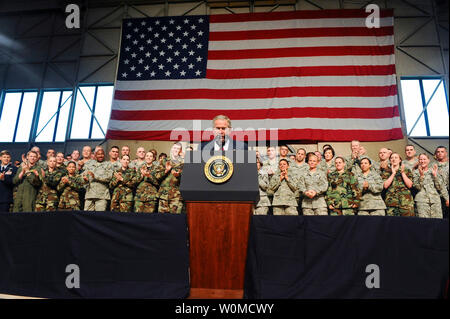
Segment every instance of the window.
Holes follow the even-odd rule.
[[[109,85],[107,86],[86,86],[80,87],[77,91],[73,120],[72,130],[70,135],[71,139],[103,139],[105,136],[110,115],[113,95],[113,86]]]
[[[76,91],[76,98],[73,104],[73,90],[69,89],[37,90],[25,90],[3,91],[4,95],[0,95],[0,142],[65,142],[67,135],[71,139],[104,139],[110,116],[114,89],[113,85],[79,86]]]
[[[406,125],[407,135],[413,137],[436,137],[449,136],[449,107],[443,78],[402,78],[401,82],[401,86]]]
[[[66,91],[61,90],[57,91],[43,91],[41,106],[35,141],[38,142],[59,142],[64,141],[67,128],[68,118],[72,95],[72,91]]]
[[[38,94],[37,92],[21,91],[23,92],[6,92],[4,95],[0,116],[0,142],[28,142],[29,138],[36,106],[36,101]]]

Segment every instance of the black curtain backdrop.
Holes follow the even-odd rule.
[[[355,216],[253,216],[250,233],[246,272],[244,296],[248,298],[276,299],[285,298],[314,299],[335,298],[445,298],[449,275],[449,220],[409,218],[401,217]],[[376,264],[379,268],[380,288],[366,288],[366,278],[374,272],[365,273],[368,264]]]
[[[0,293],[37,297],[54,298],[167,298],[174,299],[187,297],[189,293],[189,276],[188,272],[189,258],[186,215],[162,214],[146,214],[99,212],[55,212],[51,213],[0,213]],[[66,288],[66,278],[73,273],[66,273],[66,267],[70,264],[78,265],[80,272],[80,288]]]
[[[350,216],[253,216],[251,222],[244,296],[253,299],[388,298],[442,298],[445,294],[449,270],[448,264],[449,228],[448,220],[390,217]],[[186,215],[95,212],[57,212],[53,213],[0,213],[0,293],[51,298],[154,298],[173,299],[186,298],[189,293],[189,257]],[[71,275],[65,271],[68,264],[76,264],[80,270],[80,288],[66,288],[66,278]],[[380,288],[366,288],[366,278],[372,274],[365,270],[368,264],[377,264],[380,271]]]

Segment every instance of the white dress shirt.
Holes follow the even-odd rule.
[[[228,149],[230,144],[230,140],[228,138],[223,146],[223,148],[218,144],[216,143],[218,142],[214,143],[214,150],[217,151],[225,150],[226,152]]]

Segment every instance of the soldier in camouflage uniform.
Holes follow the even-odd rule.
[[[77,174],[77,164],[73,161],[69,161],[67,165],[67,175],[63,176],[60,181],[57,187],[58,194],[60,192],[60,197],[58,206],[58,210],[80,210],[81,208],[80,194],[84,189],[84,185],[88,182],[88,177],[83,178],[81,175]]]
[[[78,169],[80,174],[82,174],[83,173],[85,169],[85,165],[93,161],[91,158],[92,153],[92,149],[90,146],[86,145],[82,148],[82,156],[83,158],[77,162],[77,169]]]
[[[114,171],[120,170],[122,167],[121,161],[119,159],[119,147],[117,146],[111,146],[109,154],[110,162],[112,165]]]
[[[156,209],[158,197],[158,190],[161,179],[164,172],[164,167],[160,165],[154,165],[154,156],[152,152],[147,152],[145,156],[145,164],[140,167],[137,171],[137,180],[139,184],[136,189],[134,209],[136,213],[142,212],[149,213],[153,213],[157,211]]]
[[[297,151],[296,156],[296,160],[292,163],[290,165],[290,169],[294,171],[297,175],[298,179],[300,177],[299,176],[305,173],[309,170],[309,166],[306,162],[305,160],[306,156],[306,150],[300,147]]]
[[[292,160],[291,159],[288,155],[289,153],[289,149],[287,145],[283,144],[284,145],[281,145],[279,149],[279,154],[278,161],[279,163],[279,160],[283,159],[287,160],[290,165],[292,164]]]
[[[325,193],[328,188],[328,181],[324,172],[317,169],[318,163],[318,157],[313,153],[308,156],[308,164],[310,168],[304,175],[300,177],[299,184],[299,192],[303,195],[302,206],[303,215],[328,215],[327,205],[325,199]]]
[[[328,173],[328,183],[329,185],[325,196],[328,207],[332,216],[345,215],[355,215],[360,202],[361,194],[355,175],[350,171],[345,171],[345,158],[338,156],[335,160],[336,171]]]
[[[126,155],[130,156],[130,149],[128,145],[123,145],[125,146],[122,146],[121,152],[121,156]],[[131,160],[131,157],[130,158]]]
[[[48,149],[46,155],[46,159],[48,160],[44,162],[40,164],[41,168],[43,168],[45,170],[48,166],[48,161],[51,157],[56,157],[56,151],[53,149]]]
[[[183,159],[180,155],[182,151],[182,147],[181,143],[175,143],[172,147],[170,153],[170,159],[166,158],[161,161],[160,167],[164,168],[164,175],[162,176],[160,186],[158,192],[159,203],[158,208],[158,213],[171,213],[180,214],[183,209],[183,202],[179,188],[180,184],[181,175],[183,168]]]
[[[145,162],[146,153],[144,148],[142,147],[138,147],[136,153],[137,158],[135,160],[131,161],[129,167],[132,168],[134,168],[139,174],[139,170],[141,166],[145,164],[146,160]],[[153,159],[156,160],[156,158]]]
[[[378,153],[379,161],[377,162],[372,162],[372,169],[380,175],[381,175],[381,169],[386,170],[390,165],[389,159],[390,155],[391,154],[387,148],[381,148]]]
[[[409,144],[405,146],[405,151],[406,159],[403,161],[401,162],[404,164],[405,168],[407,168],[413,172],[418,166],[418,159],[416,156],[416,151],[413,145]]]
[[[318,169],[323,171],[327,175],[332,172],[336,172],[335,159],[335,152],[333,148],[329,147],[328,147],[324,149],[324,160],[321,161],[318,166]]]
[[[113,173],[112,166],[110,162],[105,161],[105,153],[102,148],[98,148],[95,152],[96,161],[91,161],[85,164],[83,176],[88,178],[89,182],[86,188],[84,211],[106,211],[108,206],[108,202],[111,198],[109,191],[109,186]]]
[[[17,186],[17,191],[14,200],[13,212],[32,212],[35,208],[35,201],[37,193],[42,183],[41,178],[42,172],[41,167],[37,164],[38,154],[34,151],[28,151],[25,162],[22,163],[13,179],[13,184]]]
[[[57,189],[59,183],[61,178],[64,174],[64,171],[56,168],[56,157],[50,157],[47,161],[47,168],[43,170],[41,178],[42,184],[41,188],[39,190],[36,200],[35,211],[39,212],[50,211],[56,211],[58,208],[59,199]]]
[[[259,187],[259,191],[260,197],[259,201],[254,209],[253,214],[256,215],[267,215],[269,211],[269,207],[271,206],[271,203],[268,196],[267,195],[267,191],[269,187],[269,179],[267,174],[262,167],[262,165],[261,161],[257,158],[258,179]]]
[[[441,181],[442,188],[441,191],[442,204],[443,216],[444,218],[448,218],[449,210],[449,166],[447,148],[444,146],[438,146],[435,151],[435,157],[437,161],[438,169],[438,174]]]
[[[387,208],[387,216],[415,216],[414,207],[414,200],[410,190],[413,185],[412,181],[413,177],[412,172],[401,164],[401,156],[397,153],[391,153],[390,160],[391,166],[386,168],[381,168],[381,176],[384,181],[384,187],[386,191],[386,196],[385,201]]]
[[[40,168],[45,168],[47,164],[46,161],[42,160],[42,156],[40,150],[41,149],[37,146],[35,146],[31,148],[31,151],[34,151],[37,155],[38,159],[36,163]],[[25,162],[23,157],[22,156],[22,161]]]
[[[128,155],[123,155],[120,160],[122,167],[115,170],[109,186],[113,190],[111,202],[111,211],[120,212],[133,212],[133,192],[135,187],[137,183],[137,175],[135,169],[129,168],[130,158]]]
[[[351,155],[350,155],[345,158],[346,162],[346,170],[353,171],[357,165],[359,169],[360,146],[361,147],[359,140],[354,140],[352,141],[351,142]]]
[[[66,165],[64,163],[65,159],[64,157],[64,153],[60,152],[58,152],[56,156],[56,167],[57,169],[62,171],[64,175],[67,174]]]
[[[296,176],[293,172],[289,170],[289,162],[285,159],[281,159],[279,163],[279,168],[270,181],[269,187],[270,191],[274,194],[272,202],[273,212],[274,215],[298,215],[297,208],[297,202],[295,196],[297,190],[298,180]]]
[[[437,173],[438,171],[438,167],[435,163],[432,170],[428,168],[430,160],[427,154],[423,153],[419,155],[419,164],[418,169],[413,172],[413,184],[418,192],[414,199],[417,207],[418,217],[433,218],[441,218],[443,217],[439,192],[442,188],[441,182]]]
[[[291,163],[289,168],[292,172],[292,173],[296,175],[297,180],[300,180],[301,176],[305,174],[306,174],[309,169],[309,165],[305,162],[306,156],[306,150],[303,148],[299,148],[296,153],[295,159],[296,160]],[[296,196],[296,200],[298,204],[297,209],[299,214],[301,214],[301,200],[302,200],[300,192],[297,186],[297,190],[295,196]]]
[[[356,175],[358,182],[358,186],[362,194],[358,214],[362,216],[364,215],[377,216],[385,216],[386,205],[382,198],[381,194],[383,190],[383,180],[378,173],[371,169],[372,165],[371,160],[367,157],[361,157],[360,164],[361,172]]]
[[[268,148],[267,146],[267,160],[263,162],[263,166],[265,170],[268,175],[270,181],[271,178],[275,173],[278,169],[278,158],[276,150],[274,147],[269,146]]]

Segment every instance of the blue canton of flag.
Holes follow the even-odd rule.
[[[209,16],[180,16],[178,17],[157,17],[138,19],[123,19],[120,57],[117,80],[124,81],[130,80],[175,79],[188,79],[205,78],[208,52],[209,26]]]

